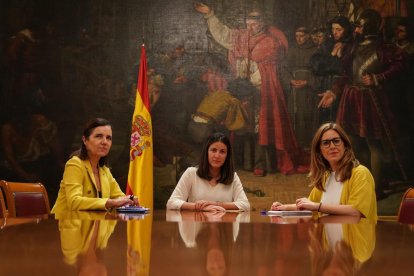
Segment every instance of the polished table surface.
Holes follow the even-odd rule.
[[[375,225],[364,220],[356,221],[352,218],[328,216],[317,220],[311,217],[270,217],[259,212],[218,214],[157,210],[146,215],[122,214],[98,212],[74,212],[58,218],[51,216],[44,218],[0,219],[0,275],[202,275],[414,275],[414,230],[412,226],[399,223],[395,221],[378,221]]]

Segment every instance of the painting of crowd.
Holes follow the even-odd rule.
[[[152,1],[138,6],[127,1],[121,4],[87,1],[72,6],[66,2],[52,4],[54,13],[46,11],[45,3],[30,2],[30,8],[6,3],[1,4],[3,12],[12,14],[3,18],[1,54],[1,131],[0,176],[10,181],[40,182],[45,183],[53,203],[57,193],[64,163],[71,152],[79,146],[80,137],[76,137],[81,122],[90,117],[103,116],[114,122],[114,135],[120,156],[112,164],[116,176],[123,180],[128,169],[129,134],[135,96],[138,57],[137,42],[145,35],[148,57],[148,81],[153,129],[155,173],[174,167],[180,171],[197,162],[200,145],[210,133],[219,131],[229,136],[234,146],[236,167],[260,178],[277,172],[287,175],[308,173],[311,140],[316,129],[324,122],[337,121],[351,137],[358,160],[372,171],[377,187],[377,199],[385,198],[395,182],[408,182],[414,179],[412,174],[414,146],[414,101],[410,78],[414,75],[413,6],[407,1],[312,1],[305,8],[302,1],[252,1],[229,4],[225,1],[211,1],[196,3],[181,1]],[[180,11],[187,28],[166,44],[157,34],[158,29],[167,29],[170,22],[165,16],[169,11],[178,23],[174,11]],[[277,17],[285,4],[291,13],[299,6],[303,14],[313,14],[305,20]],[[65,31],[64,19],[59,18],[64,8],[78,20]],[[136,22],[136,27],[124,28],[127,22]],[[133,12],[138,13],[140,20],[134,21]],[[92,19],[99,13],[99,19]]]

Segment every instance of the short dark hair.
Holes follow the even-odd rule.
[[[300,32],[305,34],[309,34],[310,33],[308,28],[304,27],[305,26],[301,26],[297,28],[296,27],[295,33]]]
[[[320,27],[316,28],[313,28],[311,32],[311,34],[315,34],[320,33],[326,34],[326,30],[327,31],[325,27]]]
[[[337,24],[344,28],[344,32],[342,36],[339,41],[342,42],[351,42],[353,39],[354,26],[352,24],[347,17],[346,17],[339,15],[329,21],[329,29],[330,31],[333,24]]]
[[[217,132],[210,135],[207,139],[202,150],[199,165],[197,171],[197,175],[201,178],[209,180],[213,179],[209,173],[209,169],[210,165],[208,159],[208,152],[209,148],[212,144],[217,142],[221,142],[226,145],[227,149],[227,155],[225,161],[220,169],[220,177],[217,181],[226,185],[230,185],[233,181],[235,171],[233,161],[232,148],[229,139],[222,133]]]
[[[82,137],[85,137],[87,140],[91,134],[96,127],[104,126],[108,126],[112,127],[111,123],[107,120],[102,118],[94,118],[86,123],[83,132]],[[85,145],[82,140],[80,149],[72,153],[70,157],[77,156],[82,160],[84,160],[88,159],[88,153]],[[108,163],[108,159],[107,156],[105,156],[100,158],[99,162],[99,166],[102,167]]]
[[[246,19],[250,19],[259,21],[263,22],[265,21],[264,19],[263,12],[259,9],[255,9],[251,11],[247,14],[247,15]]]

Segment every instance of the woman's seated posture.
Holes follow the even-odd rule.
[[[232,151],[229,139],[223,133],[215,133],[208,137],[203,149],[198,167],[190,167],[184,172],[170,198],[167,203],[167,209],[174,209],[204,211],[242,210],[246,211],[250,210],[250,206],[241,182],[237,174],[234,170]]]
[[[138,199],[134,197],[125,195],[112,175],[107,165],[107,157],[112,144],[112,129],[109,121],[100,118],[96,118],[88,123],[83,131],[82,142],[80,150],[74,152],[66,163],[62,181],[61,182],[57,200],[51,212],[56,214],[67,211],[90,210],[105,210],[114,207],[119,207],[127,205],[138,205]]]
[[[373,177],[368,169],[359,163],[356,159],[348,136],[340,126],[334,123],[326,123],[321,126],[316,133],[313,139],[311,149],[311,158],[310,177],[313,188],[308,198],[303,198],[297,199],[295,204],[283,204],[278,202],[274,202],[271,207],[272,210],[309,210],[327,214],[364,217],[371,221],[376,221],[377,217],[377,208],[375,192],[375,185]]]

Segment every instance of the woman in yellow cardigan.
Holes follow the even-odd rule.
[[[74,152],[66,163],[62,181],[61,182],[57,200],[51,212],[56,214],[68,211],[89,210],[106,210],[115,207],[119,207],[127,205],[138,205],[138,199],[133,197],[127,196],[123,193],[107,166],[107,157],[112,144],[112,130],[110,122],[105,119],[97,118],[88,122],[83,132],[81,149]]]
[[[334,123],[326,123],[321,126],[316,133],[313,139],[311,149],[311,154],[310,177],[313,188],[308,198],[303,198],[297,199],[295,204],[282,204],[278,202],[274,202],[271,207],[272,210],[309,210],[327,214],[354,216],[365,218],[374,223],[377,218],[377,208],[375,192],[375,185],[373,177],[369,170],[358,162],[353,152],[350,140],[343,129],[338,125]]]

